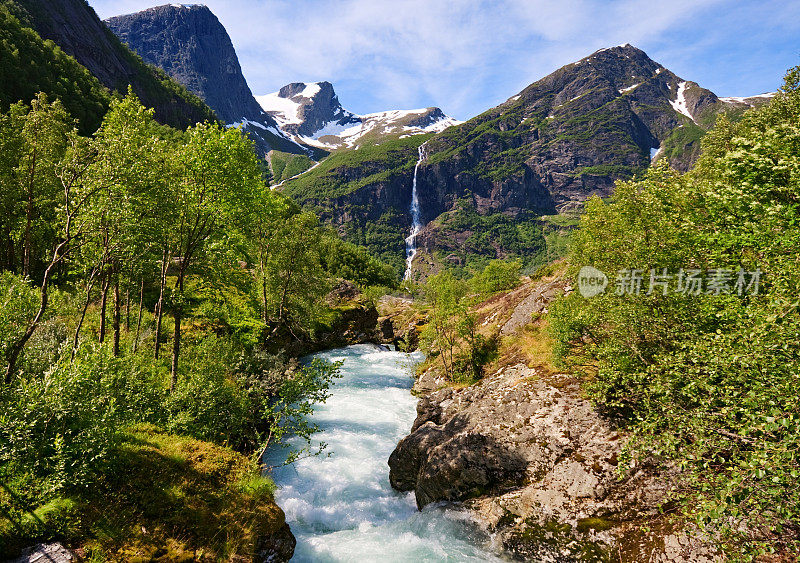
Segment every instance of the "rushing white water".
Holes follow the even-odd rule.
[[[405,240],[406,244],[406,269],[404,275],[405,280],[411,279],[412,269],[412,263],[417,253],[416,239],[418,234],[422,227],[421,223],[420,210],[417,188],[417,182],[418,170],[425,157],[424,146],[425,148],[425,142],[418,148],[418,160],[414,168],[412,184],[412,197],[410,209],[412,220],[412,226],[410,234]]]
[[[488,539],[472,522],[467,513],[452,505],[429,506],[421,511],[417,511],[413,493],[398,493],[389,486],[387,460],[399,440],[408,433],[415,416],[416,399],[410,394],[413,364],[421,359],[419,355],[385,351],[374,345],[357,345],[315,355],[333,361],[343,360],[342,378],[335,381],[329,401],[315,409],[313,419],[323,430],[314,437],[328,444],[327,452],[331,454],[303,459],[273,472],[273,476],[279,487],[276,497],[297,540],[294,561],[382,561],[403,562],[440,561],[500,561],[488,546]]]

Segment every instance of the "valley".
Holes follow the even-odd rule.
[[[352,85],[310,62],[300,76],[249,82],[254,43],[241,44],[242,14],[224,5],[169,4],[101,18],[85,0],[7,0],[0,3],[0,351],[0,559],[12,561],[514,561],[638,563],[727,562],[792,563],[800,552],[798,364],[800,360],[800,229],[800,67],[788,68],[776,92],[723,97],[666,67],[689,69],[676,48],[661,63],[630,43],[583,50],[573,62],[497,85],[476,70],[485,91],[463,84],[463,95],[493,102],[467,116],[429,103],[387,104],[356,113]],[[342,55],[345,35],[358,35],[360,51],[386,39],[413,51],[420,78],[430,61],[458,65],[406,42],[417,29],[364,39],[357,28],[332,30],[326,48]],[[284,39],[283,11],[261,29],[253,19],[264,57]],[[279,44],[287,61],[307,46]],[[315,13],[308,9],[308,44],[313,44]],[[420,30],[445,29],[447,22],[419,22]],[[506,39],[491,37],[479,45],[495,49]],[[405,86],[387,79],[386,91]]]

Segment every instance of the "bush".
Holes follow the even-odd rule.
[[[631,431],[621,469],[638,459],[652,456],[684,470],[675,496],[682,502],[684,515],[702,525],[731,556],[751,559],[768,552],[796,553],[800,547],[800,495],[795,484],[800,472],[800,442],[797,376],[800,360],[797,258],[800,253],[800,67],[789,73],[783,92],[764,108],[747,113],[737,125],[720,118],[717,128],[704,139],[703,152],[694,170],[684,176],[658,165],[638,181],[618,184],[611,202],[588,201],[569,259],[574,270],[589,264],[611,275],[610,289],[603,294],[584,300],[576,292],[551,307],[551,323],[562,360],[586,371],[586,388],[601,409],[615,416]],[[620,270],[635,268],[665,268],[674,273],[680,268],[717,269],[764,272],[759,292],[715,294],[706,287],[700,295],[682,295],[672,291],[615,296],[613,276]]]
[[[520,272],[522,265],[520,259],[506,261],[502,260],[491,260],[482,271],[478,272],[471,280],[471,285],[474,291],[480,294],[489,294],[512,289],[520,284]]]
[[[103,350],[81,358],[71,364],[61,362],[41,376],[17,377],[12,386],[6,388],[0,401],[0,444],[0,468],[9,474],[26,471],[39,481],[43,488],[51,491],[86,488],[92,484],[107,462],[110,450],[117,444],[121,412],[114,387],[114,378],[108,376],[113,370],[98,369],[97,359],[102,361],[104,354]]]

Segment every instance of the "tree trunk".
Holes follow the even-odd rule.
[[[130,333],[130,283],[126,283],[125,303],[126,311],[125,316],[125,327],[126,333]]]
[[[174,391],[177,385],[178,368],[181,340],[181,324],[183,309],[183,302],[184,280],[185,272],[188,265],[188,251],[182,259],[176,282],[176,288],[178,291],[178,300],[173,306],[174,329],[172,358],[171,367],[171,379],[170,392]]]
[[[36,141],[38,140],[38,134],[34,140],[34,146],[31,165],[29,171],[27,195],[26,218],[26,224],[23,239],[23,268],[22,274],[25,278],[30,275],[31,264],[31,234],[33,210],[33,192],[35,180],[35,174],[37,163]]]
[[[181,338],[181,326],[182,312],[180,306],[176,306],[173,311],[174,325],[173,348],[172,353],[171,372],[170,392],[174,391],[177,385],[177,373],[180,350]]]
[[[99,331],[99,342],[103,343],[105,339],[106,327],[107,296],[110,283],[110,278],[108,270],[104,268],[103,276],[103,280],[101,294],[100,328]]]
[[[133,347],[133,353],[136,353],[138,346],[140,332],[143,312],[143,303],[144,281],[144,276],[142,276],[141,280],[139,302],[139,307],[137,321],[136,332]]]
[[[158,360],[160,349],[160,337],[163,312],[163,299],[166,283],[167,262],[169,254],[167,244],[163,249],[160,275],[159,296],[156,306],[155,350],[154,351],[154,358]]]
[[[80,331],[82,327],[91,298],[91,292],[93,285],[95,276],[97,272],[97,268],[95,266],[92,270],[87,281],[86,297],[74,335],[71,353],[71,358],[73,360],[77,351]]]
[[[114,277],[114,307],[112,324],[113,332],[113,355],[117,358],[120,354],[120,328],[121,306],[121,300],[119,284],[119,280],[118,267],[115,265],[113,269]]]
[[[36,315],[33,320],[28,326],[25,332],[18,340],[11,344],[6,355],[7,367],[5,375],[5,381],[6,385],[10,384],[13,373],[16,371],[16,365],[20,355],[26,344],[34,332],[42,318],[47,308],[48,302],[48,286],[52,270],[62,257],[61,252],[67,245],[70,240],[69,231],[69,221],[68,223],[66,240],[59,244],[55,249],[53,258],[44,273],[41,289],[40,307]]]
[[[262,295],[262,304],[263,308],[262,313],[262,319],[265,325],[269,324],[268,323],[268,313],[267,282],[265,272],[266,269],[263,257],[260,260],[261,285]]]

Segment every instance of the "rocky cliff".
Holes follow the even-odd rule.
[[[119,41],[98,17],[92,8],[82,0],[61,0],[57,2],[46,0],[14,0],[15,4],[22,9],[25,21],[45,39],[50,39],[85,67],[108,88],[124,93],[130,85],[144,105],[154,108],[156,117],[159,121],[183,129],[200,121],[216,119],[213,112],[199,99],[146,64]]]
[[[414,389],[421,395],[411,433],[399,443],[389,459],[391,485],[400,491],[414,491],[418,507],[441,501],[461,501],[492,534],[502,548],[516,559],[551,562],[596,561],[643,562],[716,561],[716,552],[680,522],[671,520],[662,512],[677,475],[676,469],[653,465],[645,459],[620,476],[617,469],[626,435],[605,418],[582,396],[580,382],[545,365],[506,344],[498,367],[478,384],[454,388],[438,377],[435,367],[420,374]],[[493,327],[508,343],[531,336],[531,318],[546,315],[549,301],[572,290],[561,278],[526,284],[504,295],[496,296],[476,309],[481,327]]]
[[[137,13],[109,18],[105,22],[116,35],[147,62],[164,70],[168,75],[205,101],[225,123],[241,125],[255,142],[262,156],[273,149],[296,153],[305,150],[284,137],[274,120],[264,112],[256,101],[243,75],[233,44],[226,30],[209,8],[203,5],[170,4],[151,8]]]

